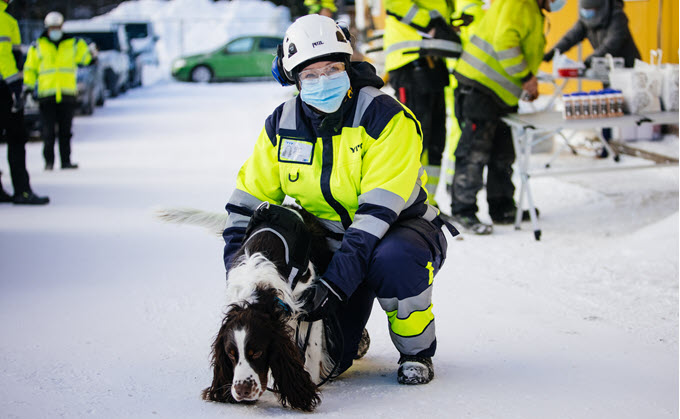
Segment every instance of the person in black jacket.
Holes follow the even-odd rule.
[[[624,57],[626,67],[633,67],[634,60],[641,57],[628,26],[628,19],[623,10],[623,2],[619,0],[579,0],[579,18],[575,25],[567,32],[557,44],[544,55],[544,61],[551,61],[557,49],[563,53],[587,38],[594,49],[593,53],[584,60],[586,67],[590,67],[591,57],[600,57],[610,53],[613,57]]]

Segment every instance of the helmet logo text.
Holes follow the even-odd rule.
[[[324,42],[322,41],[316,41],[318,42],[314,42],[312,45],[313,48],[324,44]]]

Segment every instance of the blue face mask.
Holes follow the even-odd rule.
[[[311,81],[303,80],[301,83],[301,99],[307,104],[315,108],[324,113],[331,114],[339,109],[350,87],[350,81],[347,72],[344,71],[330,76],[320,76],[317,80]]]
[[[588,9],[580,8],[579,11],[580,15],[583,19],[588,20],[593,19],[596,15],[596,10],[594,9]]]
[[[48,37],[53,41],[58,41],[62,38],[63,34],[64,33],[60,30],[51,30],[49,31],[48,32]]]
[[[562,9],[565,5],[566,4],[566,0],[554,0],[556,1],[552,1],[551,4],[550,11],[553,12],[557,12]]]

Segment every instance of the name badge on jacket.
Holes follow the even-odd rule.
[[[309,141],[285,138],[281,139],[279,154],[279,161],[283,162],[305,164],[311,164],[314,150],[314,144]]]

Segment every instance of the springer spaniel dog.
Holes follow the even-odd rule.
[[[212,347],[212,359],[213,377],[211,385],[202,391],[203,400],[233,403],[255,403],[270,386],[282,405],[305,411],[312,411],[320,401],[317,385],[332,374],[336,362],[333,356],[332,329],[322,321],[311,323],[299,320],[305,315],[298,299],[305,290],[314,285],[316,270],[326,267],[332,255],[327,245],[323,229],[312,215],[298,207],[262,205],[256,211],[246,232],[246,239],[234,258],[227,276],[227,307],[223,321]],[[227,215],[208,213],[197,210],[161,210],[157,216],[166,221],[196,224],[218,231],[225,225]],[[291,238],[291,234],[300,233],[300,228],[308,232],[309,260],[305,272],[291,273],[291,258],[296,249],[289,249],[289,240],[293,248],[298,238]],[[292,231],[282,234],[261,215],[272,211],[297,224]],[[295,213],[292,218],[285,213]],[[295,275],[295,281],[289,281]]]

